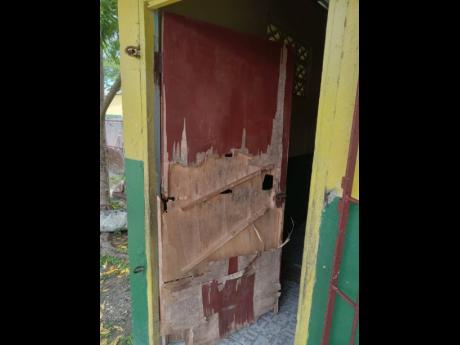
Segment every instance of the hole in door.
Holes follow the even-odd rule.
[[[264,178],[262,186],[262,190],[271,190],[273,187],[273,175],[269,174],[266,174],[264,177]]]

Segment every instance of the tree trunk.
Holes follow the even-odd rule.
[[[108,168],[107,159],[106,149],[105,126],[105,113],[101,113],[104,106],[104,80],[103,61],[102,48],[100,48],[100,209],[108,209],[110,201],[109,180]]]

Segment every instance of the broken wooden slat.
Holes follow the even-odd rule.
[[[198,204],[206,201],[218,195],[222,192],[226,190],[248,181],[253,178],[269,170],[273,169],[274,165],[270,164],[260,169],[238,179],[230,183],[200,197],[181,207],[182,210],[185,211],[193,207]]]
[[[188,272],[182,273],[182,268],[197,257],[212,244],[244,219],[248,218],[263,206],[273,204],[273,191],[263,190],[264,173],[232,189],[232,194],[220,195],[186,211],[182,211],[181,206],[230,182],[236,180],[272,163],[268,161],[258,167],[248,167],[248,160],[238,155],[231,158],[223,157],[210,157],[199,166],[185,167],[173,163],[169,174],[170,180],[170,195],[180,196],[162,215],[161,233],[163,262],[162,271],[162,281],[167,282],[183,278],[190,274],[197,275],[203,273],[206,269],[206,262],[224,259],[229,257],[252,254],[258,251],[277,248],[282,241],[278,237],[278,228],[283,210],[272,206],[264,216],[258,219],[255,224],[264,244],[260,240],[253,230],[241,232],[217,250],[201,263]]]
[[[184,267],[180,270],[184,273],[192,269],[199,264],[224,245],[236,236],[254,222],[261,217],[268,211],[269,207],[265,206],[262,208],[247,219],[242,221],[234,226],[234,228],[230,232],[226,233],[220,238],[213,243],[209,245],[207,249],[204,251],[197,257]]]
[[[192,345],[194,344],[193,339],[193,328],[190,328],[184,332],[185,345]]]
[[[260,235],[258,230],[257,229],[257,228],[253,222],[252,226],[259,240],[262,244],[264,243]]]
[[[221,308],[216,308],[208,319],[204,314],[203,304],[208,295],[203,295],[203,286],[211,286],[213,281],[217,282],[220,287],[225,289],[226,284],[232,285],[236,281],[238,286],[243,282],[241,277],[255,275],[252,298],[253,310],[253,320],[257,319],[263,314],[273,309],[276,305],[281,287],[279,281],[280,249],[261,252],[256,255],[238,256],[240,271],[230,275],[225,275],[228,268],[228,259],[212,262],[209,267],[216,272],[207,277],[200,276],[194,277],[186,287],[179,288],[174,285],[178,283],[169,283],[161,287],[163,294],[161,329],[162,335],[169,335],[169,341],[185,341],[184,335],[189,329],[193,329],[193,341],[195,345],[204,345],[215,344],[220,337],[220,320],[225,319],[225,315],[228,311]],[[240,329],[244,324],[234,322],[230,321],[232,330]],[[236,307],[245,301],[235,299]],[[216,271],[214,266],[223,268]],[[235,290],[226,290],[235,294]],[[222,325],[225,326],[225,320]]]

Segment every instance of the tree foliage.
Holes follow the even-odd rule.
[[[119,43],[118,20],[118,0],[100,0],[100,40],[104,56],[104,60],[110,63],[118,66],[119,62]]]
[[[118,65],[119,65],[119,45],[117,0],[100,0],[100,64],[101,68],[100,73],[100,107],[100,201],[101,210],[110,208],[109,178],[106,148],[105,125],[105,116],[107,109],[120,88],[121,82]]]

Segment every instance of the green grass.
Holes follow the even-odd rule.
[[[112,243],[117,252],[124,254],[128,254],[128,247],[126,231],[118,230],[113,233],[112,237],[112,241],[116,243]]]
[[[124,336],[121,338],[120,339],[118,344],[121,345],[133,345],[133,339],[132,335],[128,335],[130,336]]]
[[[110,205],[111,209],[116,210],[126,209],[125,208],[124,203],[122,201],[118,200],[110,200]]]
[[[105,255],[100,258],[100,267],[101,283],[107,279],[116,276],[125,275],[129,273],[129,265],[128,260],[108,255]]]
[[[102,339],[106,339],[110,341],[113,341],[116,336],[122,331],[122,327],[111,322],[107,322],[104,326],[104,327],[108,332],[104,334],[101,334],[100,338]],[[118,340],[117,345],[133,345],[133,336],[131,335],[122,335]]]
[[[127,246],[125,247],[119,247],[118,246],[117,251],[124,254],[128,254],[128,250]]]
[[[127,260],[113,256],[107,255],[105,255],[100,257],[100,263],[101,269],[102,269],[104,265],[111,266],[115,266],[120,268],[121,269],[128,268],[128,264]]]
[[[125,179],[125,176],[123,175],[112,175],[109,177],[109,181],[111,186],[115,186],[118,183]]]

